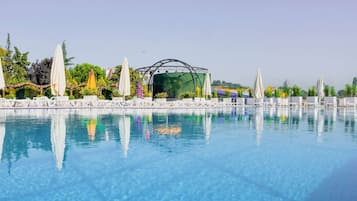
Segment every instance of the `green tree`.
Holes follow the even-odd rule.
[[[89,73],[91,70],[92,68],[95,73],[97,81],[98,80],[102,78],[102,79],[106,79],[105,76],[105,72],[101,67],[97,66],[88,63],[84,63],[82,64],[77,64],[74,68],[70,69],[69,69],[71,76],[76,82],[80,84],[82,83],[86,83],[88,79]]]
[[[326,85],[324,88],[324,94],[327,98],[330,94],[329,91],[330,93],[330,87]]]
[[[357,85],[357,77],[353,77],[353,81],[352,84]]]
[[[132,68],[129,68],[130,78],[131,90],[131,94],[135,94],[136,90],[136,82],[140,77],[139,73]],[[109,81],[114,84],[118,84],[120,76],[121,70],[121,65],[119,65],[115,67],[115,70],[111,77]]]
[[[345,87],[345,96],[349,96],[348,97],[352,96],[352,86],[350,84],[346,84]]]
[[[11,44],[10,35],[9,33],[7,36],[7,41],[6,45],[5,50],[6,51],[2,50],[3,58],[3,67],[5,83],[8,84],[15,84],[26,81],[27,73],[27,67],[30,63],[28,60],[28,56],[29,52],[22,53],[17,47],[14,47],[15,52],[13,52]]]
[[[295,85],[293,86],[291,92],[292,90],[292,96],[298,97],[301,96],[301,90],[299,86]]]
[[[12,84],[20,83],[26,81],[27,73],[27,66],[31,64],[30,63],[28,60],[28,56],[29,52],[22,53],[17,47],[14,47],[15,51],[13,56],[12,57],[12,63],[11,68],[6,69],[8,70],[8,71],[4,73],[5,79],[6,82],[7,80],[7,83]]]
[[[334,97],[335,96],[336,96],[335,88],[333,86],[331,87],[330,88],[330,95]]]
[[[68,68],[74,65],[75,64],[71,61],[76,58],[74,57],[68,57],[67,52],[66,44],[64,40],[62,43],[62,49],[63,53],[64,61],[65,66]]]

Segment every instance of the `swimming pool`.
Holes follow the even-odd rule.
[[[357,117],[357,112],[353,110],[341,109],[322,110],[318,109],[256,108],[233,108],[222,110],[164,110],[26,110],[2,110],[0,116],[0,200],[242,200],[246,201],[265,200],[289,200],[293,201],[308,200],[357,200],[357,132],[355,124]]]

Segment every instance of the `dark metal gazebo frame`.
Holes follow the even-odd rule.
[[[199,83],[198,83],[201,88],[203,84],[198,74],[199,73],[204,73],[208,72],[208,69],[200,67],[194,67],[185,62],[182,61],[177,59],[164,59],[157,62],[150,66],[137,68],[136,71],[142,75],[144,79],[147,78],[146,80],[148,85],[151,85],[151,90],[153,93],[153,78],[155,74],[167,73],[172,72],[187,72],[191,75],[194,87],[195,94],[195,98],[197,96],[196,91],[196,89],[195,91],[197,85],[196,80],[197,79]],[[178,63],[182,65],[167,65],[171,63]]]

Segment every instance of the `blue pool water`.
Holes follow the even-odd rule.
[[[239,108],[222,110],[26,110],[2,110],[0,114],[0,200],[62,200],[216,200],[268,201],[337,200],[357,200],[357,132],[356,128],[357,112],[344,109],[333,109],[324,111],[317,109],[260,109]]]

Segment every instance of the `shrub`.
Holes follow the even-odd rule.
[[[274,96],[277,98],[280,98],[281,96],[281,92],[279,88],[276,88],[274,92]]]
[[[300,87],[299,87],[296,85],[294,85],[292,89],[292,96],[299,97],[297,96],[301,96],[301,91]]]
[[[84,96],[87,95],[97,95],[97,89],[87,88],[89,87],[85,87],[81,89],[80,94]]]
[[[331,87],[330,90],[330,95],[334,97],[335,96],[336,96],[335,88],[333,87]]]
[[[155,98],[167,98],[168,96],[169,95],[165,92],[161,92],[156,94],[155,93]]]
[[[250,98],[253,97],[253,89],[251,88],[248,89],[249,96]]]
[[[213,99],[214,98],[218,98],[218,95],[216,89],[212,94]]]
[[[268,86],[265,91],[265,96],[269,98],[273,97],[272,96],[272,87],[270,86]]]
[[[197,86],[195,90],[196,94],[196,97],[201,97],[201,89],[198,87]]]
[[[231,91],[229,89],[225,89],[225,97],[227,98],[231,96]]]
[[[237,96],[241,98],[243,97],[243,93],[244,89],[242,88],[238,88],[237,91]]]
[[[348,96],[352,96],[352,89],[351,85],[347,84],[345,86],[345,95]]]
[[[75,98],[73,95],[71,96],[69,96],[69,100],[74,100]]]
[[[193,98],[194,97],[194,93],[189,91],[188,92],[184,92],[179,95],[180,100],[181,99],[186,98]]]
[[[4,97],[7,99],[15,99],[16,98],[15,94],[9,94]]]
[[[355,96],[357,95],[357,86],[354,84],[352,84],[351,89],[352,94],[350,95]]]
[[[329,94],[330,90],[328,86],[327,85],[324,89],[324,94],[327,98],[330,94],[330,92]]]
[[[113,88],[112,95],[114,97],[119,97],[120,96],[118,90],[114,89]]]
[[[308,96],[316,96],[317,95],[315,87],[311,87],[308,91]]]

